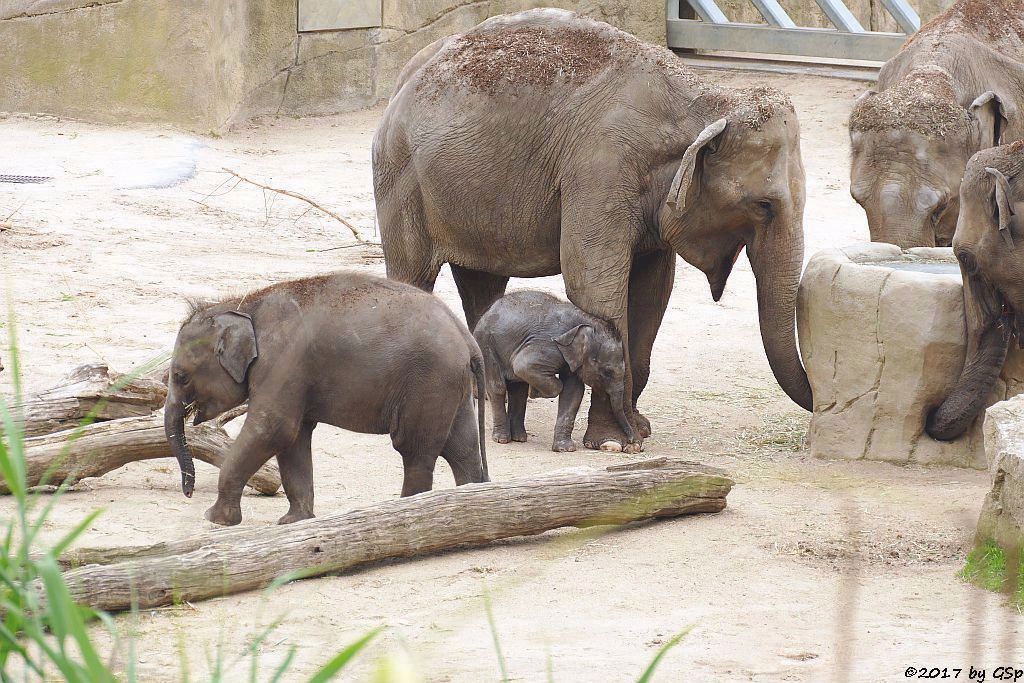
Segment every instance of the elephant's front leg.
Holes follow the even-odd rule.
[[[304,422],[298,436],[292,446],[278,453],[277,458],[284,490],[289,502],[289,511],[279,519],[279,524],[286,524],[314,517],[313,507],[314,503],[314,489],[311,447],[311,438],[317,422]]]
[[[232,445],[220,469],[217,500],[205,513],[206,520],[226,526],[238,525],[242,519],[240,501],[244,486],[260,467],[276,454],[291,447],[298,433],[298,423],[291,423],[257,408],[250,403],[250,409],[238,438]]]
[[[668,305],[674,282],[676,256],[670,249],[635,256],[630,274],[628,318],[629,334],[629,361],[632,374],[631,420],[642,439],[651,435],[650,422],[637,410],[637,403],[649,380],[651,358],[654,342]]]
[[[562,383],[562,390],[559,395],[558,410],[555,426],[552,448],[553,452],[571,452],[576,450],[576,445],[572,438],[573,427],[585,392],[585,386],[575,373],[567,372],[560,375]]]

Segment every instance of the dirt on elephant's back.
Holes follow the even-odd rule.
[[[1014,55],[1018,58],[1024,57],[1024,0],[961,0],[926,24],[905,44],[904,49],[922,39],[932,38],[940,46],[945,43],[944,38],[960,36],[966,32],[973,34],[994,49]]]
[[[531,26],[499,31],[472,32],[459,38],[445,57],[431,62],[425,69],[420,81],[420,88],[458,83],[474,91],[495,94],[520,86],[547,87],[560,79],[579,85],[614,63],[614,46],[624,38],[612,39],[606,32],[588,28],[563,31],[554,31],[540,27]]]

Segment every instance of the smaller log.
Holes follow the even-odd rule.
[[[84,566],[64,573],[73,598],[79,603],[107,611],[147,608],[258,589],[293,571],[303,578],[336,572],[383,559],[410,557],[457,547],[477,547],[498,539],[537,534],[563,526],[591,526],[723,510],[733,481],[721,470],[685,461],[661,458],[629,468],[582,468],[531,478],[471,485],[429,492],[284,526],[239,528],[205,533],[189,539],[143,547],[78,552],[64,561],[117,562]]]
[[[77,367],[58,385],[28,396],[11,411],[21,422],[25,437],[51,433],[79,426],[90,413],[96,422],[149,415],[163,406],[166,395],[166,385],[152,378],[142,377],[127,380],[125,375],[111,371],[105,364],[88,364]]]
[[[58,485],[65,481],[73,484],[85,478],[100,476],[135,461],[163,458],[174,458],[165,435],[162,415],[148,415],[144,417],[133,417],[92,424],[86,427],[25,439],[27,481],[29,486],[37,486],[49,471],[46,484]],[[209,422],[186,428],[186,437],[195,458],[219,467],[223,461],[232,441],[219,422]],[[248,484],[262,494],[273,495],[281,485],[280,476],[276,466],[268,463],[254,475]],[[0,480],[0,493],[10,493],[5,481]]]

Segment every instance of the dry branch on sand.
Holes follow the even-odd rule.
[[[12,408],[12,414],[19,417],[26,437],[50,433],[79,425],[90,414],[96,422],[131,417],[147,416],[164,404],[167,388],[160,382],[144,377],[127,380],[121,374],[111,371],[103,364],[88,364],[77,367],[57,385],[27,397]]]
[[[89,425],[79,430],[69,430],[25,440],[26,475],[29,487],[39,485],[45,476],[47,484],[74,483],[84,478],[100,476],[121,467],[130,462],[160,458],[174,458],[164,431],[163,417],[155,415],[148,415],[143,417],[132,417]],[[195,458],[219,467],[223,461],[232,441],[222,426],[223,422],[211,422],[186,428],[186,436]],[[279,472],[275,466],[268,464],[259,470],[248,484],[262,494],[271,495],[277,492],[281,484]],[[0,482],[0,493],[10,493],[5,482]]]
[[[67,564],[94,563],[64,573],[75,602],[109,611],[151,607],[242,592],[267,586],[280,576],[312,577],[388,558],[410,557],[456,547],[479,546],[498,539],[535,534],[566,526],[591,526],[723,510],[733,482],[723,471],[686,461],[663,458],[604,469],[582,468],[498,483],[474,484],[381,503],[346,512],[272,528],[260,527],[208,532],[190,539],[144,547],[76,551],[62,558]]]
[[[308,204],[347,227],[352,233],[354,238],[359,244],[371,246],[380,246],[379,243],[366,240],[360,235],[357,229],[352,223],[341,216],[308,197],[299,193],[293,191],[272,187],[248,178],[228,168],[224,168],[223,170],[242,181],[264,190],[291,197],[304,202]]]

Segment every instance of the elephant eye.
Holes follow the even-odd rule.
[[[931,217],[933,224],[937,224],[941,219],[945,213],[949,206],[948,200],[942,200],[934,210]]]
[[[756,209],[766,223],[773,220],[775,215],[774,204],[771,200],[763,199],[755,202]]]

